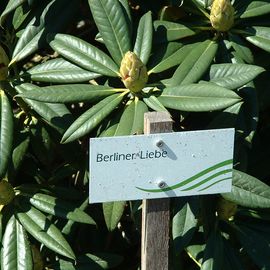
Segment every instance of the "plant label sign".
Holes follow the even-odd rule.
[[[145,135],[93,138],[90,138],[90,203],[159,198],[231,192],[233,158],[234,128],[224,129],[168,133],[164,133]]]

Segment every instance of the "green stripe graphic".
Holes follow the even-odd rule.
[[[228,178],[224,178],[217,181],[211,184],[206,187],[199,190],[199,191],[203,191],[209,188],[214,185],[218,184],[218,183],[223,181],[233,179],[230,177],[226,177]]]
[[[183,187],[210,172],[219,168],[223,167],[227,165],[231,165],[233,162],[232,158],[228,160],[224,161],[216,164],[208,168],[181,182],[172,186],[168,186],[164,188],[160,189],[146,189],[139,187],[135,187],[138,189],[142,191],[149,192],[153,193],[164,192],[177,189],[181,187]],[[184,189],[181,191],[191,190],[215,178],[218,176],[232,171],[232,169],[226,169],[206,178],[206,179],[203,180],[186,189]],[[210,188],[213,184],[209,186]]]

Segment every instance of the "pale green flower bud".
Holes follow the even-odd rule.
[[[218,31],[222,32],[227,31],[233,26],[234,22],[234,9],[232,5],[231,4],[230,0],[214,0],[213,4],[212,4],[210,16],[210,20],[212,27]]]
[[[3,48],[0,45],[0,81],[5,80],[6,80],[6,79],[8,75],[8,68],[9,60]]]
[[[144,87],[148,79],[148,76],[146,67],[138,57],[135,53],[128,51],[124,56],[121,62],[120,71],[121,77],[123,82],[126,87],[126,88],[135,93],[141,91]]]

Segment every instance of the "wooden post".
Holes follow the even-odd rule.
[[[141,256],[141,270],[168,270],[169,266],[169,239],[170,217],[170,201],[168,197],[163,199],[159,199],[143,200],[142,215],[142,233]],[[147,134],[172,132],[172,120],[169,114],[165,112],[152,112],[144,114],[144,133]]]

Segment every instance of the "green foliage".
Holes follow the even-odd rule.
[[[177,198],[172,200],[172,239],[170,244],[172,269],[195,269],[195,263],[202,269],[238,270],[269,269],[269,223],[270,219],[269,154],[269,108],[269,80],[270,24],[269,20],[270,4],[268,0],[231,1],[235,10],[233,26],[225,28],[220,24],[217,31],[211,26],[210,15],[213,1],[205,0],[164,1],[90,0],[71,1],[59,0],[36,1],[32,0],[8,0],[0,2],[0,43],[9,58],[0,57],[0,72],[8,70],[8,77],[0,82],[0,180],[5,179],[13,186],[15,197],[10,198],[9,203],[0,207],[1,270],[59,269],[63,270],[104,269],[135,269],[139,268],[140,240],[140,203],[116,202],[88,205],[88,184],[89,180],[88,155],[88,137],[134,135],[143,133],[143,113],[150,111],[168,111],[174,121],[174,131],[232,127],[236,129],[232,193],[227,194]],[[149,78],[145,85],[135,91],[126,88],[123,82],[136,73],[129,67],[120,67],[126,52],[131,52],[135,60],[148,70],[143,79]],[[131,71],[123,76],[119,68]],[[138,85],[140,77],[131,79]],[[229,217],[223,213],[232,213]]]

